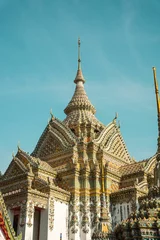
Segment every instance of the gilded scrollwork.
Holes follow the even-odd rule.
[[[76,196],[72,196],[72,198],[70,204],[70,222],[69,226],[72,233],[73,234],[74,234],[78,232],[79,221],[78,217],[79,207],[79,198]]]
[[[33,221],[34,209],[34,204],[30,199],[27,204],[27,210],[26,208],[27,212],[27,215],[28,219],[27,223],[28,227],[31,227],[33,225]]]
[[[49,201],[49,230],[52,231],[54,227],[54,198],[51,197]]]
[[[23,200],[20,206],[20,225],[22,228],[25,224],[26,217],[26,213],[27,209],[26,202],[27,201]]]
[[[85,196],[81,198],[82,202],[81,203],[81,212],[82,216],[81,225],[82,230],[84,233],[88,233],[89,231],[90,221],[89,217],[90,207],[89,197]]]

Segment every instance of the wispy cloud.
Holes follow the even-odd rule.
[[[103,102],[103,103],[107,103],[107,106],[114,105],[118,107],[120,106],[123,108],[129,109],[133,106],[137,106],[136,109],[138,110],[144,108],[142,109],[152,110],[153,108],[153,91],[152,87],[146,85],[140,82],[135,81],[125,77],[126,78],[116,80],[114,79],[110,80],[109,82],[105,82],[102,84],[95,83],[93,84],[89,87],[91,92],[92,92],[92,97],[97,103],[97,105]]]
[[[133,2],[125,0],[122,2],[124,3],[123,6],[124,10],[123,15],[123,21],[125,34],[126,40],[127,45],[131,55],[135,60],[137,65],[140,70],[144,70],[145,69],[143,63],[141,56],[138,50],[137,49],[137,45],[136,47],[137,42],[136,35],[137,35],[133,28],[134,24],[135,26],[136,16],[136,9],[135,11]],[[138,36],[139,38],[139,35]]]
[[[61,81],[56,79],[56,85],[54,81],[41,81],[34,79],[33,80],[29,79],[29,81],[24,81],[24,84],[14,85],[13,83],[15,82],[10,79],[9,81],[2,85],[1,86],[0,97],[14,95],[20,96],[26,94],[30,94],[41,93],[46,94],[52,92],[52,93],[57,95],[58,94],[60,95],[64,93],[65,92],[71,92],[71,90],[69,86],[61,83],[63,82]]]

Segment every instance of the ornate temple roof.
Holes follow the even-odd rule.
[[[56,173],[53,169],[48,163],[43,161],[38,158],[33,157],[18,147],[18,150],[16,156],[13,156],[13,159],[1,179],[2,181],[7,179],[9,178],[13,178],[20,174],[21,175],[29,173],[27,172],[32,172],[32,168],[35,169],[42,171],[54,176],[56,175]]]
[[[105,151],[119,158],[119,159],[123,159],[123,161],[127,163],[131,163],[135,162],[135,160],[131,158],[128,152],[127,148],[120,131],[120,127],[118,125],[117,127],[116,119],[115,117],[114,120],[106,126],[104,128],[96,139],[93,140],[93,142],[99,145]]]
[[[77,140],[77,138],[73,133],[70,128],[63,123],[63,122],[52,116],[52,117],[49,123],[43,132],[32,154],[30,155],[38,157],[43,157],[50,154],[58,151],[62,151],[69,148],[74,146],[76,144]]]
[[[92,105],[85,91],[84,86],[85,81],[83,76],[81,68],[80,49],[80,40],[78,40],[78,68],[76,77],[74,81],[74,82],[76,85],[75,91],[73,96],[71,100],[67,106],[64,111],[65,112],[67,116],[64,121],[65,124],[71,128],[73,127],[71,126],[76,126],[78,122],[78,124],[84,123],[87,124],[91,123],[94,125],[102,126],[102,123],[99,122],[94,115],[96,111],[95,107]]]
[[[137,162],[135,162],[131,164],[123,166],[122,165],[119,169],[121,176],[124,176],[134,174],[140,172],[145,172],[153,174],[154,166],[155,168],[156,159],[156,155],[155,155],[150,158]]]
[[[128,175],[140,172],[140,171],[144,171],[144,167],[146,163],[146,161],[141,161],[143,162],[138,162],[131,164],[120,167],[120,169],[119,169],[122,176]]]
[[[31,180],[32,178],[32,191],[38,191],[39,194],[48,194],[51,188],[52,188],[53,191],[57,192],[58,196],[56,197],[61,198],[61,194],[65,194],[69,200],[70,196],[70,193],[63,188],[64,184],[60,186],[59,186],[58,182],[59,183],[56,179],[57,175],[57,173],[48,163],[37,158],[31,156],[18,147],[18,149],[17,153],[13,158],[9,166],[4,174],[0,179],[0,184],[1,190],[6,197],[5,188],[3,182],[9,182],[11,181],[15,183],[15,182],[20,180],[22,183],[22,179],[27,179],[29,176]],[[16,194],[17,190],[12,189],[14,190],[8,194]],[[21,192],[25,192],[25,189],[24,185],[20,191]]]

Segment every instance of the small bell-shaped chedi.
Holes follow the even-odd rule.
[[[156,70],[154,66],[153,68],[153,72],[155,89],[156,101],[157,105],[158,123],[158,145],[156,159],[156,164],[154,172],[154,186],[151,187],[147,196],[139,198],[139,209],[138,211],[131,214],[127,220],[125,220],[120,224],[116,226],[115,231],[115,235],[117,240],[135,240],[139,239],[146,240],[151,240],[153,239],[160,240],[160,103],[158,87],[158,83],[156,77]]]

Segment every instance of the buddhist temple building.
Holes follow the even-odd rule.
[[[85,79],[82,72],[80,53],[80,40],[78,40],[78,69],[74,80],[75,86],[75,91],[70,101],[64,111],[66,115],[65,120],[59,120],[51,112],[51,118],[39,139],[31,155],[18,146],[17,152],[13,157],[6,171],[0,179],[0,187],[11,221],[13,227],[17,235],[22,232],[22,240],[77,240],[116,239],[113,234],[114,230],[119,223],[129,217],[131,213],[138,210],[140,203],[137,199],[143,199],[148,194],[149,190],[154,184],[154,170],[157,163],[157,154],[147,159],[138,162],[130,156],[120,130],[120,126],[117,123],[117,116],[106,125],[100,122],[95,115],[96,111],[88,97],[84,87],[85,83]]]

